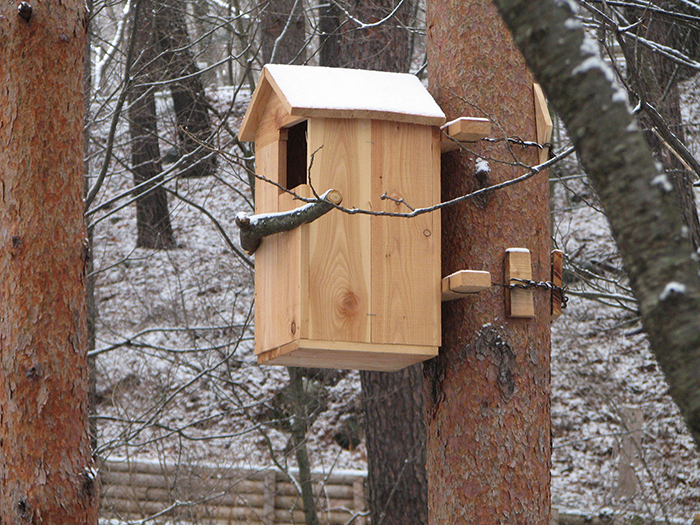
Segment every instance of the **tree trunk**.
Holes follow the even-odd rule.
[[[318,6],[319,12],[319,63],[321,66],[334,67],[341,67],[342,61],[342,56],[340,48],[341,12],[337,5],[331,2],[320,1]]]
[[[306,525],[319,525],[320,522],[316,510],[316,500],[313,490],[313,481],[311,475],[311,466],[306,443],[306,435],[310,422],[311,416],[307,402],[308,396],[304,393],[303,378],[304,373],[302,369],[287,368],[290,378],[290,398],[292,406],[291,426],[290,432],[299,471],[299,480],[301,487],[303,507]]]
[[[666,126],[680,141],[684,142],[684,130],[682,126],[679,88],[677,84],[687,76],[678,65],[661,54],[642,46],[623,43],[627,66],[628,79],[639,100],[652,104],[665,122]],[[674,188],[678,204],[683,211],[685,220],[696,250],[700,247],[700,224],[697,213],[693,188],[695,175],[689,171],[660,136],[654,121],[646,111],[641,111],[640,121],[645,130],[645,136],[657,160],[662,163]],[[643,37],[667,47],[673,47],[683,29],[673,21],[664,19],[661,15],[644,10],[629,9],[633,21],[638,17],[645,21],[633,30]],[[656,5],[672,12],[673,5],[665,0],[657,0]],[[687,38],[697,38],[697,27],[693,36],[683,35]]]
[[[262,63],[293,64],[303,64],[305,60],[305,23],[303,9],[303,2],[299,0],[259,0],[258,6],[260,13],[261,51]]]
[[[370,512],[373,525],[428,524],[427,489],[427,477],[425,467],[425,416],[422,386],[422,367],[419,363],[396,373],[361,371],[362,393],[367,453]],[[356,23],[351,21],[332,3],[322,8],[320,24],[321,30],[320,66],[347,67],[399,72],[406,72],[410,66],[408,24],[409,2],[405,2],[392,18],[380,26],[370,29],[358,29]],[[349,5],[352,16],[365,23],[372,23],[382,19],[392,12],[397,2],[392,0],[370,3],[356,0]]]
[[[696,444],[700,444],[700,383],[696,380],[700,365],[700,279],[697,257],[668,177],[659,172],[649,149],[626,104],[626,94],[613,81],[612,73],[598,56],[596,44],[585,38],[583,28],[572,22],[575,18],[568,3],[551,0],[495,0],[518,45],[573,139],[582,164],[604,207],[641,311],[643,327],[669,384],[670,392],[686,421]]]
[[[424,364],[428,419],[427,448],[430,523],[507,523],[548,524],[550,512],[550,294],[534,290],[535,318],[526,319],[505,317],[505,288],[495,287],[477,296],[443,303],[443,342],[439,357]],[[429,84],[431,92],[449,118],[488,115],[494,123],[494,136],[536,140],[532,77],[490,0],[452,0],[427,2]],[[443,211],[442,254],[443,276],[462,269],[489,270],[495,283],[503,283],[505,250],[512,247],[528,248],[532,255],[532,276],[537,282],[550,279],[549,188],[546,174],[541,173],[523,183]],[[457,150],[442,156],[442,201],[521,175],[524,169],[489,160],[490,170],[475,174],[475,155]],[[497,142],[469,146],[483,158],[537,164],[538,150]]]
[[[137,246],[156,249],[172,247],[174,240],[168,208],[167,193],[163,187],[152,187],[159,182],[162,169],[158,139],[154,88],[148,84],[153,81],[157,51],[154,40],[155,21],[152,0],[142,0],[135,9],[133,23],[137,25],[134,36],[136,40],[135,51],[137,58],[133,67],[133,76],[129,88],[129,127],[132,146],[132,169],[135,186],[147,181],[153,182],[140,190],[141,197],[136,201],[137,211]]]
[[[321,37],[321,65],[395,72],[405,72],[409,70],[410,64],[409,26],[411,11],[411,0],[405,0],[401,6],[388,20],[374,27],[363,28],[348,18],[332,3],[321,10],[320,28],[323,33]],[[372,24],[384,19],[392,13],[398,4],[398,0],[379,0],[372,2],[361,0],[354,0],[347,3],[353,18],[365,24]]]
[[[0,251],[0,439],[0,523],[97,524],[98,508],[97,490],[88,430],[88,383],[86,301],[87,242],[84,215],[83,115],[83,65],[88,14],[82,1],[69,0],[59,3],[37,2],[18,11],[17,4],[4,2],[0,6],[0,142],[0,230],[3,242]]]
[[[428,511],[425,436],[426,428],[421,365],[414,365],[394,373],[372,372],[361,372],[363,408],[365,419],[365,433],[367,453],[370,510],[372,523],[379,525],[428,524]]]
[[[163,70],[167,79],[173,81],[169,83],[177,124],[179,155],[186,155],[198,150],[179,172],[182,177],[200,177],[214,174],[216,167],[216,156],[212,151],[202,146],[211,140],[212,128],[205,93],[200,74],[195,62],[185,20],[185,4],[174,0],[155,0],[155,27],[157,34],[157,49],[160,54],[159,65]]]
[[[96,324],[99,313],[95,295],[96,287],[96,277],[93,273],[94,267],[94,260],[92,256],[94,243],[94,228],[88,228],[87,236],[88,240],[89,258],[86,270],[87,274],[86,289],[87,321],[87,349],[88,353],[96,348]],[[89,423],[91,446],[94,451],[97,447],[97,402],[96,357],[88,357],[89,381]],[[91,33],[89,26],[85,42],[85,55],[83,72],[84,76],[84,113],[86,122],[91,120],[90,103],[92,90],[91,53]],[[90,144],[89,135],[86,131],[84,138],[84,147],[83,154],[85,170],[85,195],[89,193],[90,167]],[[92,12],[94,4],[92,0],[87,0],[86,4],[88,12]]]

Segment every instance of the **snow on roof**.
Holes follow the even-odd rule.
[[[264,68],[239,132],[241,140],[252,141],[262,114],[258,105],[265,104],[270,94],[274,91],[290,115],[308,117],[367,118],[432,125],[443,125],[446,116],[416,76],[409,74],[338,68],[269,64]]]

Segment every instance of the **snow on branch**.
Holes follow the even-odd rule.
[[[284,212],[260,214],[251,216],[240,212],[236,218],[236,223],[240,230],[240,240],[241,246],[250,256],[256,251],[264,237],[274,234],[292,230],[304,224],[314,221],[338,205],[342,202],[342,196],[339,191],[331,189],[327,191],[317,199],[293,210]]]

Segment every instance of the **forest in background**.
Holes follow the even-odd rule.
[[[424,6],[410,2],[379,4],[276,2],[255,4],[137,0],[92,5],[87,135],[88,217],[93,242],[94,340],[90,353],[94,363],[93,416],[98,457],[150,458],[187,464],[212,462],[261,467],[272,464],[285,473],[300,463],[300,451],[307,450],[309,464],[317,469],[361,467],[367,460],[359,373],[310,370],[290,375],[285,369],[257,367],[252,356],[252,265],[235,240],[234,219],[239,211],[253,211],[254,151],[235,136],[262,65],[268,62],[382,68],[410,71],[426,79]],[[578,164],[570,159],[551,169],[553,243],[566,251],[569,309],[553,327],[553,500],[561,506],[603,514],[636,515],[643,519],[687,519],[700,498],[697,455],[639,330],[637,308],[596,198]],[[700,12],[693,2],[580,2],[579,18],[597,40],[634,100],[650,103],[659,111],[645,122],[651,144],[684,198],[678,205],[694,211],[692,186],[698,176],[691,159],[697,154],[697,24]],[[627,405],[643,411],[636,490],[626,495],[617,494],[616,456],[621,436],[634,433],[624,416]],[[558,126],[553,150],[560,153],[568,146],[565,130]],[[672,137],[687,143],[685,152]],[[388,492],[401,494],[395,483]],[[390,32],[389,44],[379,35]]]

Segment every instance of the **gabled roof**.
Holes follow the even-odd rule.
[[[265,106],[270,96],[276,95],[290,116],[309,117],[364,118],[441,126],[445,121],[445,115],[417,77],[409,74],[337,68],[268,64],[264,68],[240,128],[239,136],[242,141],[253,141]]]

